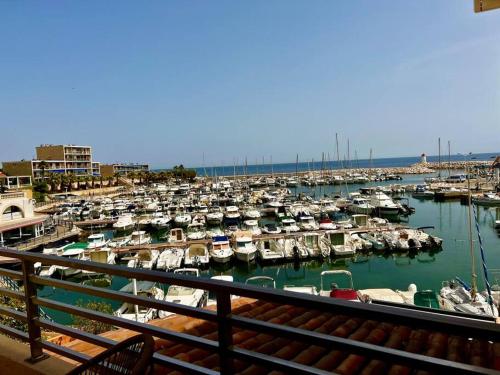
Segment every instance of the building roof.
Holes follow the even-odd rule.
[[[234,315],[290,326],[320,333],[359,341],[388,348],[403,350],[408,352],[496,369],[500,369],[500,343],[457,336],[425,329],[418,329],[393,323],[347,316],[334,313],[325,313],[303,307],[299,307],[243,298],[238,298],[232,302]],[[233,327],[233,342],[235,347],[252,351],[314,367],[325,371],[343,374],[411,374],[414,370],[385,360],[375,360],[337,349],[311,345],[285,338]],[[219,359],[216,353],[171,341],[156,340],[156,349],[161,354],[213,370],[219,370]],[[184,333],[211,340],[217,340],[217,324],[184,316],[174,315],[165,319],[151,322],[151,324],[170,330]],[[250,374],[269,374],[269,369],[237,360],[235,364],[235,373]],[[75,340],[66,345],[72,349],[92,356],[103,350],[93,345]],[[119,329],[101,335],[119,341],[134,334],[130,330]],[[155,374],[177,373],[167,368],[155,367]]]

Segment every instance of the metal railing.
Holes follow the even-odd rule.
[[[220,374],[233,374],[233,363],[236,359],[293,374],[326,374],[323,370],[249,350],[233,345],[233,328],[241,328],[298,341],[313,345],[342,350],[375,359],[440,373],[483,374],[494,374],[499,372],[484,368],[390,348],[250,318],[232,313],[231,295],[253,298],[279,304],[297,306],[324,312],[406,325],[415,329],[419,328],[496,342],[500,342],[500,326],[486,321],[463,316],[457,313],[442,313],[392,306],[358,303],[330,298],[287,292],[282,290],[266,289],[255,286],[187,276],[163,272],[144,270],[25,252],[0,247],[0,255],[19,259],[22,263],[22,272],[0,269],[0,274],[24,282],[24,293],[0,288],[0,294],[26,301],[26,313],[0,306],[0,313],[27,323],[28,329],[27,333],[0,324],[0,332],[29,342],[32,361],[44,359],[44,349],[83,363],[88,359],[86,355],[42,339],[41,330],[48,329],[105,348],[116,344],[113,340],[87,333],[71,327],[49,321],[40,316],[40,307],[49,308],[138,332],[151,334],[156,337],[218,353]],[[110,275],[207,290],[215,294],[217,304],[215,311],[202,309],[101,288],[83,285],[71,282],[37,276],[34,271],[34,262],[81,269]],[[37,286],[47,286],[175,313],[216,323],[218,332],[217,341],[142,323],[37,296]],[[155,352],[154,362],[185,373],[204,374],[217,374],[218,372]]]

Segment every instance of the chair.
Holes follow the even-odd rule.
[[[140,334],[127,339],[106,350],[88,361],[70,371],[67,375],[142,375],[147,373],[150,368],[152,358],[154,351],[154,340],[150,335]]]

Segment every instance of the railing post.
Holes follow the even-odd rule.
[[[29,277],[34,274],[34,265],[31,261],[23,260],[22,263],[23,279],[25,298],[27,320],[29,341],[31,356],[27,361],[33,362],[37,362],[48,357],[43,351],[42,347],[41,328],[34,323],[39,320],[39,306],[33,303],[33,299],[37,293],[36,286],[30,282]]]
[[[216,294],[217,306],[218,328],[219,359],[220,365],[220,374],[225,375],[234,374],[233,367],[233,359],[229,352],[233,345],[232,335],[231,310],[231,293],[218,291]]]

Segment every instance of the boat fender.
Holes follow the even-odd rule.
[[[417,288],[416,284],[412,283],[410,285],[409,283],[408,290],[410,292],[416,292],[418,291]]]

